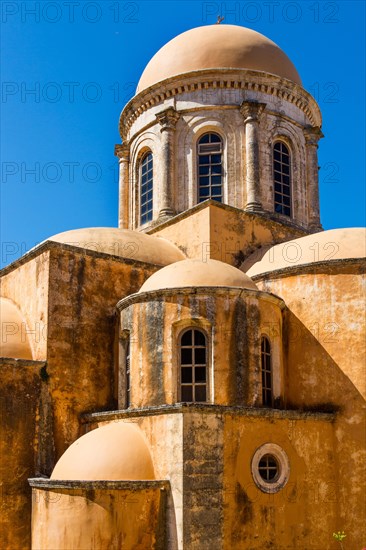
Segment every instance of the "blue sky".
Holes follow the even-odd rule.
[[[117,163],[113,153],[115,143],[119,143],[118,118],[124,104],[131,98],[144,67],[157,50],[176,35],[190,28],[215,22],[218,14],[225,16],[225,23],[247,26],[266,35],[282,47],[298,69],[305,87],[319,102],[323,116],[323,138],[319,148],[321,212],[324,229],[365,225],[365,1],[283,1],[278,0],[234,2],[163,2],[77,1],[2,1],[1,5],[2,30],[1,211],[2,265],[6,265],[49,236],[72,228],[117,225],[118,192]]]

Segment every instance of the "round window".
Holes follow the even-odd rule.
[[[251,468],[253,478],[258,488],[264,492],[269,493],[274,493],[279,491],[288,481],[290,471],[288,457],[284,450],[276,444],[268,443],[258,448],[254,454],[252,460]]]

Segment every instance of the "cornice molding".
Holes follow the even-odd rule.
[[[122,111],[120,118],[119,130],[123,140],[127,139],[127,135],[132,125],[140,115],[152,107],[161,104],[167,100],[185,93],[211,89],[237,89],[249,92],[253,91],[277,97],[295,105],[306,115],[312,127],[320,127],[322,122],[320,109],[314,98],[302,87],[287,79],[259,71],[221,69],[197,71],[169,78],[139,93],[129,101]]]

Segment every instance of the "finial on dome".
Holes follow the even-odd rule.
[[[215,24],[221,24],[221,23],[224,19],[224,17],[220,16],[218,16],[217,21]]]

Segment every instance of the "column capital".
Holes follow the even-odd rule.
[[[240,112],[244,118],[244,123],[252,121],[259,121],[264,110],[266,106],[266,104],[253,101],[243,101],[240,107]]]
[[[168,130],[174,130],[178,121],[180,117],[180,113],[179,113],[172,107],[170,107],[165,110],[155,115],[157,120],[161,126],[161,132]]]
[[[125,143],[121,144],[116,144],[114,150],[114,155],[118,157],[120,161],[123,161],[128,162],[129,160],[130,149],[129,144]]]
[[[307,147],[308,146],[317,146],[319,140],[324,137],[324,136],[320,128],[321,127],[309,127],[304,129],[304,135]]]

